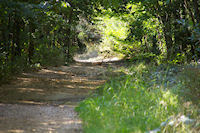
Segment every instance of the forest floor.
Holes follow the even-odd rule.
[[[91,63],[79,63],[77,62],[69,66],[53,67],[44,68],[36,72],[31,72],[23,73],[15,78],[16,79],[12,81],[8,84],[0,85],[0,133],[11,132],[9,133],[39,132],[44,133],[42,132],[77,133],[82,132],[81,125],[81,121],[78,117],[74,109],[78,103],[90,95],[99,86],[103,84],[106,80],[107,75],[108,71],[108,65],[113,68],[117,68],[117,63],[104,63],[99,65]]]

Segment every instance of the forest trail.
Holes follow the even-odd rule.
[[[48,132],[71,133],[81,133],[81,121],[74,110],[74,108],[80,101],[89,96],[94,89],[105,82],[105,74],[107,70],[107,62],[103,65],[98,65],[90,63],[75,63],[69,66],[51,67],[42,69],[36,72],[23,73],[15,78],[11,83],[0,86],[0,133],[7,133],[5,132],[14,133],[36,132],[39,133]],[[112,67],[117,67],[113,65]]]

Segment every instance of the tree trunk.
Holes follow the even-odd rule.
[[[199,7],[198,0],[193,0],[194,11],[195,17],[196,20],[199,25],[200,22],[200,14]]]
[[[14,55],[17,56],[21,56],[21,51],[20,36],[20,29],[21,31],[20,26],[20,20],[18,19],[20,19],[16,14],[18,13],[15,11],[14,26],[14,31],[13,35],[14,39],[13,37],[14,42],[13,42],[15,50],[14,51]]]
[[[31,23],[30,22],[29,29],[29,43],[28,52],[28,56],[29,60],[28,58],[30,64],[34,63],[32,62],[32,58],[34,53],[34,46],[32,34],[34,31],[34,30]]]
[[[159,17],[163,20],[161,20],[164,26],[163,29],[164,33],[162,34],[164,34],[167,50],[167,59],[171,59],[173,52],[173,48],[172,50],[173,43],[171,29],[171,21],[169,15],[168,18],[166,14],[165,16]]]
[[[67,61],[69,61],[70,57],[70,47],[72,42],[71,41],[71,29],[72,19],[73,13],[73,9],[71,8],[69,15],[68,21],[69,19],[68,24],[69,26],[66,32],[67,32],[66,40],[64,44],[65,47],[67,47]]]

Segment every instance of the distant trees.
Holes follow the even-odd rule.
[[[129,41],[133,37],[135,39],[139,39],[144,46],[149,43],[156,42],[162,42],[163,46],[166,46],[166,56],[167,60],[173,60],[181,55],[184,56],[185,60],[189,61],[200,58],[200,20],[199,22],[200,16],[200,0],[143,0],[145,1],[137,0],[109,0],[111,1],[103,0],[98,0],[104,8],[110,8],[115,12],[122,15],[127,14],[132,15],[134,19],[128,21],[130,24],[130,33],[128,36]],[[157,23],[157,18],[158,20],[159,26],[161,29],[158,28],[158,26],[154,25],[155,28],[150,28],[152,32],[148,32],[149,27],[145,27],[144,24],[145,21],[149,22],[150,21]]]

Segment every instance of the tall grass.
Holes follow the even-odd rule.
[[[159,129],[166,132],[170,131],[174,132],[179,131],[186,131],[187,128],[178,130],[177,129],[165,128],[160,127],[161,124],[161,123],[166,121],[170,118],[185,114],[184,113],[184,108],[181,104],[179,93],[181,92],[182,86],[181,82],[175,84],[170,87],[163,82],[169,82],[166,80],[166,76],[162,75],[153,76],[152,72],[154,68],[145,66],[144,64],[140,64],[130,68],[126,76],[118,77],[109,80],[106,84],[99,88],[96,94],[92,97],[80,103],[79,107],[76,108],[79,114],[83,121],[83,125],[85,133],[122,133],[143,132],[150,131],[156,129],[159,127],[161,128]],[[159,79],[162,82],[158,82]]]

